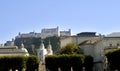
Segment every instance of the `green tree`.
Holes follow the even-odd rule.
[[[52,49],[55,54],[56,52],[60,47],[60,37],[56,36],[51,36],[53,37],[48,37],[43,40],[44,42],[45,47],[47,47],[50,41],[51,46],[52,44]]]
[[[36,48],[40,48],[39,47],[41,43],[41,38],[35,38],[32,40],[32,44],[35,45]]]
[[[69,43],[71,44],[68,44],[64,47],[61,48],[59,52],[61,54],[78,54],[79,53],[79,49],[78,45],[74,43]]]

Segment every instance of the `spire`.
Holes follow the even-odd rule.
[[[50,39],[49,42],[47,49],[50,50],[52,50],[52,47],[50,43]]]
[[[21,48],[20,48],[22,52],[28,53],[29,56],[28,50],[25,48],[23,43],[21,43]]]
[[[22,48],[24,48],[24,44],[22,42],[21,47]]]
[[[45,49],[45,47],[43,43],[43,40],[41,40],[40,50],[41,49]]]
[[[52,55],[53,54],[52,47],[50,43],[50,40],[47,48],[48,54],[48,55]]]

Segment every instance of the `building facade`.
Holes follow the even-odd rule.
[[[0,46],[0,56],[29,56],[29,54],[26,48],[25,49],[23,44],[21,44],[21,48],[19,48],[16,46]]]
[[[28,33],[22,33],[22,35],[19,31],[19,34],[15,37],[18,38],[36,38],[37,36],[37,38],[41,37],[41,33],[32,32]]]
[[[90,40],[99,38],[99,36],[95,35],[95,32],[84,32],[83,34],[83,32],[78,34],[77,35],[65,37],[64,38],[62,37],[60,41],[61,45],[61,47],[63,47],[70,43],[74,43],[79,44],[87,40]],[[94,35],[92,34],[94,33]],[[89,35],[89,36],[88,37],[88,35]]]
[[[69,31],[60,31],[60,35],[61,37],[64,36],[71,36],[71,29],[67,30]]]
[[[43,39],[47,37],[56,36],[60,36],[59,27],[56,28],[44,29],[41,30],[41,36],[42,34],[41,38],[43,38]]]
[[[85,33],[82,33],[82,36],[81,34],[74,36],[69,37],[61,39],[61,47],[63,47],[67,45],[69,43],[74,43],[78,44],[81,49],[85,55],[89,55],[93,57],[94,59],[94,71],[101,70],[99,71],[104,71],[104,60],[103,62],[105,55],[105,53],[109,51],[109,49],[113,49],[120,48],[120,33],[113,33],[109,35],[105,36],[99,35],[95,35],[95,33],[90,33],[92,32],[88,33],[89,32]]]
[[[67,31],[61,31],[60,32],[59,27],[55,27],[57,28],[45,28],[41,30],[41,33],[32,32],[28,33],[22,33],[18,32],[20,33],[15,37],[18,38],[42,38],[43,39],[47,37],[58,36],[71,36],[71,29],[70,29]]]

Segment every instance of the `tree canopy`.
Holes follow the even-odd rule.
[[[61,54],[78,54],[79,52],[79,48],[77,44],[73,43],[70,43],[68,44],[64,47],[61,48],[59,52]]]

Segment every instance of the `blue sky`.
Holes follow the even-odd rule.
[[[18,32],[25,33],[31,32],[32,31],[41,32],[41,29],[44,28],[53,28],[59,26],[60,30],[66,30],[70,28],[71,29],[73,34],[76,34],[80,32],[91,32],[91,31],[103,34],[108,34],[112,32],[120,32],[120,0],[0,0],[0,39],[0,43],[4,43],[5,41],[10,40],[16,36],[17,36]]]

